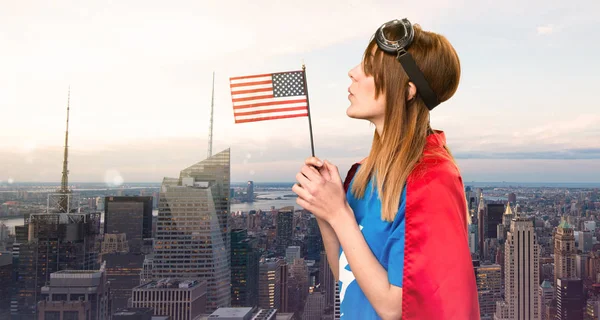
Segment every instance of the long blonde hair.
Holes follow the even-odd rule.
[[[432,132],[429,123],[429,111],[418,93],[413,99],[407,102],[409,78],[394,55],[388,54],[379,49],[374,38],[366,49],[363,58],[363,66],[365,74],[373,77],[376,90],[376,98],[383,93],[386,102],[384,126],[381,137],[376,130],[369,156],[361,165],[354,179],[352,190],[355,197],[362,199],[370,179],[375,178],[376,185],[382,204],[382,220],[393,221],[398,210],[400,198],[405,182],[415,166],[422,157],[428,134]],[[453,47],[444,36],[422,30],[419,25],[414,25],[414,41],[408,49],[440,102],[448,100],[456,92],[460,79],[460,61]],[[442,156],[454,161],[448,149],[444,146],[446,152],[436,152],[436,156]],[[386,37],[390,39],[396,38],[393,29],[387,31]]]

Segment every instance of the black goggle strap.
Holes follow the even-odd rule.
[[[430,111],[434,108],[439,104],[438,98],[429,85],[423,74],[418,67],[415,62],[411,54],[403,49],[399,49],[398,52],[397,59],[401,64],[404,70],[407,74],[410,80],[410,81],[414,83],[417,89],[417,94],[419,94],[423,100],[425,104]]]

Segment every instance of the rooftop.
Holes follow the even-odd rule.
[[[50,279],[72,279],[99,278],[102,276],[103,271],[99,270],[64,270],[58,271],[50,274]]]
[[[124,316],[143,315],[148,315],[146,314],[152,315],[153,313],[153,309],[151,308],[126,308],[124,309],[120,309],[116,311],[113,315],[114,316]]]
[[[179,288],[184,289],[193,288],[198,286],[202,283],[198,280],[190,279],[184,280],[172,279],[168,278],[164,278],[156,281],[152,281],[142,285],[135,288],[138,289],[143,289],[166,288],[170,288],[174,289]]]
[[[252,313],[253,308],[247,307],[242,307],[238,308],[219,308],[211,314],[208,318],[208,319],[219,318],[238,318],[242,319],[249,314]]]

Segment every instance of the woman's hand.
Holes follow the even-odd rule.
[[[298,205],[309,211],[319,218],[333,225],[340,217],[344,217],[350,212],[341,178],[337,167],[327,161],[320,162],[319,159],[313,157],[307,159],[301,170],[295,177],[299,183],[294,185],[292,189],[298,196],[296,201]]]

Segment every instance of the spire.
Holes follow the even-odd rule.
[[[479,201],[478,212],[482,211],[480,210],[485,210],[485,201],[483,195],[483,193],[481,193]]]
[[[513,215],[513,213],[512,209],[510,205],[510,202],[508,202],[506,206],[506,209],[504,215]]]
[[[210,122],[209,127],[209,134],[208,149],[208,153],[207,158],[208,158],[212,157],[212,153],[213,133],[213,122],[214,102],[214,84],[215,72],[213,71],[212,91],[211,106]]]
[[[572,229],[572,227],[567,221],[564,217],[563,215],[561,218],[561,222],[558,227],[562,229]]]
[[[61,186],[59,192],[62,196],[60,198],[58,203],[60,212],[67,212],[69,208],[68,207],[69,198],[68,195],[70,192],[68,188],[68,135],[69,123],[70,101],[70,86],[69,86],[67,106],[67,116],[66,125],[65,140],[64,151],[63,168],[61,182]]]

